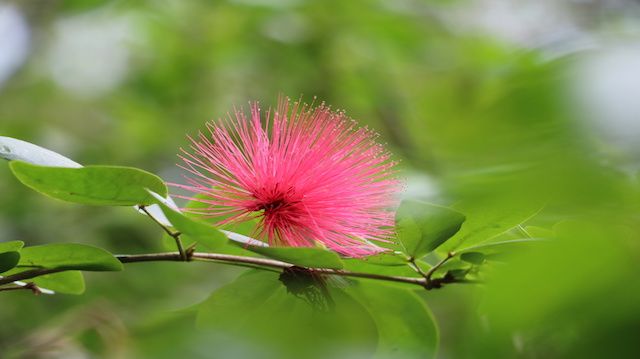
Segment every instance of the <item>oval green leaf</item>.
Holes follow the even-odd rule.
[[[84,293],[85,289],[84,277],[80,271],[63,271],[65,272],[54,273],[41,276],[28,280],[35,283],[38,287],[48,289],[58,293],[71,294],[79,295]]]
[[[150,173],[136,168],[113,166],[90,166],[78,168],[49,167],[34,165],[18,161],[14,161],[9,164],[14,174],[22,183],[36,191],[56,199],[71,202],[92,205],[126,206],[140,204],[144,205],[154,203],[154,198],[146,191],[149,189],[163,196],[167,195],[167,187],[159,177]]]
[[[18,266],[25,267],[42,268],[60,270],[108,271],[119,271],[123,269],[122,263],[110,253],[100,248],[81,244],[69,243],[55,243],[24,248],[20,253],[21,257]]]

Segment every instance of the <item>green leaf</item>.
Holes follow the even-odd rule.
[[[518,250],[542,241],[545,241],[545,239],[530,238],[520,238],[522,239],[507,240],[503,241],[491,242],[469,247],[462,250],[458,251],[461,255],[471,252],[480,252],[485,255],[494,254],[498,254],[502,253],[511,252]]]
[[[358,259],[370,264],[384,266],[400,266],[407,265],[408,259],[404,255],[396,253],[390,252],[384,252],[375,255],[364,257]]]
[[[15,176],[25,185],[41,193],[60,200],[91,205],[103,205],[126,206],[140,204],[149,204],[154,203],[154,199],[145,189],[151,190],[163,196],[167,194],[167,187],[160,178],[148,172],[135,168],[111,166],[90,166],[79,168],[48,167],[34,165],[18,161],[12,161],[9,165]]]
[[[252,218],[239,222],[233,222],[220,225],[215,225],[221,230],[226,230],[248,236],[252,236],[259,224],[259,218]],[[194,200],[189,201],[184,207],[195,212],[205,210],[210,206],[207,203],[198,201],[199,200],[207,201],[212,199],[209,195],[198,193],[193,198]],[[189,216],[195,217],[206,222],[212,221],[219,222],[231,216],[232,215],[221,215],[214,218],[203,218],[197,214],[189,213]]]
[[[264,247],[245,245],[238,243],[237,245],[243,248],[270,258],[279,260],[294,264],[299,266],[313,268],[343,269],[343,263],[338,255],[334,252],[320,248],[302,247]]]
[[[485,256],[483,253],[477,252],[465,252],[460,255],[460,259],[467,262],[478,265],[483,264],[485,260]]]
[[[195,219],[190,218],[170,208],[165,204],[160,201],[156,200],[156,202],[161,208],[163,212],[174,228],[179,231],[185,238],[187,242],[192,241],[196,242],[211,250],[216,250],[227,245],[229,241],[226,236],[212,225]]]
[[[19,251],[23,246],[25,242],[19,241],[8,241],[6,242],[0,242],[0,273],[5,272],[15,267],[19,263],[20,255]]]
[[[0,273],[6,272],[7,271],[13,268],[19,263],[20,257],[20,253],[15,251],[10,251],[8,252],[0,253]]]
[[[348,258],[343,259],[344,269],[355,272],[361,272],[384,275],[402,276],[411,277],[420,277],[422,276],[418,273],[406,263],[403,265],[382,265],[355,258]],[[390,283],[390,285],[400,286],[406,288],[414,288],[414,284],[398,283]],[[421,261],[416,261],[422,263],[421,268],[428,270],[430,265]]]
[[[69,243],[56,243],[23,248],[21,255],[19,266],[24,267],[31,267],[62,270],[108,271],[119,271],[123,269],[121,262],[108,252],[102,249],[95,247],[81,244]]]
[[[367,309],[374,319],[379,336],[379,340],[375,358],[435,358],[439,340],[438,329],[434,317],[424,302],[416,295],[412,291],[379,283],[360,281],[346,291],[355,297]]]
[[[459,273],[463,272],[466,274],[473,266],[469,262],[463,261],[457,256],[444,263],[445,264],[438,268],[434,274],[434,278],[445,276],[447,272]]]
[[[420,258],[425,255],[434,250],[454,235],[460,228],[465,219],[464,215],[451,209],[435,205],[417,201],[403,201],[397,213],[396,219],[397,227],[398,239],[401,244],[408,255],[414,258]]]
[[[24,242],[20,241],[8,241],[4,242],[0,242],[0,253],[10,252],[14,251],[18,251],[23,248],[24,244]]]
[[[84,277],[80,271],[63,271],[65,272],[54,273],[41,276],[28,280],[32,281],[41,288],[45,288],[59,293],[72,294],[76,294],[78,295],[84,293],[85,289]]]
[[[211,346],[217,348],[218,352],[225,353],[222,357],[299,358],[370,358],[376,347],[375,325],[368,311],[357,301],[340,289],[301,274],[298,282],[294,276],[285,281],[279,273],[252,270],[243,274],[233,282],[219,289],[200,305],[197,317],[197,327],[216,334],[210,336]]]
[[[462,226],[459,232],[444,245],[440,248],[443,252],[452,251],[460,251],[474,245],[488,241],[508,231],[525,222],[539,212],[542,207],[541,203],[522,203],[516,199],[509,199],[500,201],[496,199],[496,203],[487,203],[484,201],[469,201],[461,202],[453,206],[457,210],[466,215],[467,220]]]
[[[553,238],[555,234],[552,230],[545,228],[537,226],[527,226],[523,229],[528,235],[534,238]]]
[[[469,272],[469,270],[467,269],[451,269],[446,272],[446,275],[453,277],[453,278],[461,280],[461,279],[465,279],[465,278]]]

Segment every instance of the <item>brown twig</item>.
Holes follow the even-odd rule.
[[[306,268],[311,272],[321,275],[331,275],[387,281],[418,285],[428,289],[440,288],[444,283],[467,283],[471,281],[446,276],[439,278],[431,278],[438,268],[455,254],[449,253],[447,257],[433,267],[422,277],[397,276],[363,272],[357,272],[339,269],[319,268]],[[217,253],[191,252],[189,258],[193,260],[208,261],[239,266],[246,266],[263,269],[271,269],[282,270],[290,268],[296,265],[286,262],[267,258],[251,257]],[[182,254],[178,252],[165,252],[161,253],[155,253],[131,255],[116,255],[117,259],[123,263],[166,261],[184,261]],[[34,269],[2,278],[0,278],[0,285],[7,284],[16,281],[34,278],[42,275],[64,271],[64,269]]]
[[[5,287],[0,287],[0,291],[4,291],[23,290],[31,290],[34,295],[38,295],[42,294],[42,290],[34,283],[33,282],[29,282],[24,285],[17,285]]]
[[[452,277],[448,279],[446,275],[442,278],[439,278],[436,280],[432,278],[436,271],[443,265],[448,261],[455,256],[456,252],[448,252],[446,256],[440,261],[432,267],[429,271],[425,273],[424,277],[425,281],[424,287],[428,290],[435,288],[440,288],[443,283],[449,283],[456,280]]]

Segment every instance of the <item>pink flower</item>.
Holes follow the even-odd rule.
[[[394,234],[394,215],[400,183],[395,177],[395,163],[382,145],[375,142],[376,133],[360,127],[342,112],[332,110],[323,104],[316,107],[280,99],[277,110],[267,112],[263,123],[260,109],[257,103],[252,104],[250,117],[237,110],[225,120],[207,123],[208,135],[200,133],[197,139],[190,138],[192,152],[184,151],[182,167],[193,176],[185,176],[189,185],[173,185],[207,197],[188,198],[207,205],[197,212],[208,217],[224,217],[217,224],[235,223],[258,218],[259,224],[254,235],[274,245],[309,247],[321,243],[330,249],[347,256],[358,257],[374,254],[385,250],[375,245],[372,241],[390,241]]]

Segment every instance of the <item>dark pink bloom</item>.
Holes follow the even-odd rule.
[[[242,110],[224,120],[207,123],[208,134],[200,133],[196,139],[191,138],[191,151],[184,151],[182,167],[193,176],[185,176],[189,185],[175,185],[206,197],[194,199],[208,205],[198,212],[208,217],[222,217],[218,224],[234,223],[259,218],[259,225],[254,235],[274,245],[304,247],[315,246],[318,242],[341,254],[356,257],[378,253],[384,249],[375,245],[373,241],[389,241],[394,235],[394,213],[397,203],[398,181],[395,177],[395,164],[384,147],[375,141],[376,133],[360,127],[342,112],[335,112],[323,104],[316,107],[280,99],[276,112],[269,110],[263,121],[258,104],[253,103],[249,119]]]

